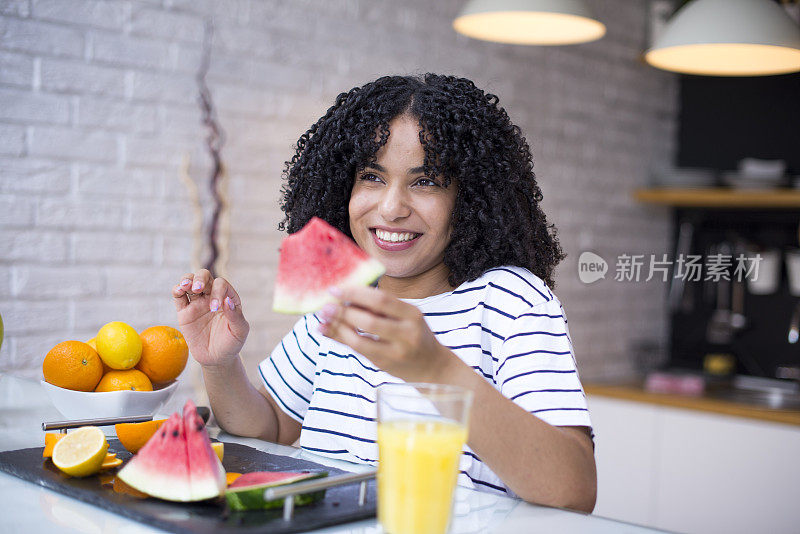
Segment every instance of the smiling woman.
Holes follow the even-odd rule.
[[[212,280],[207,270],[187,274],[173,290],[180,324],[193,357],[201,363],[211,403],[219,424],[229,432],[284,443],[298,441],[303,449],[335,458],[370,464],[377,463],[376,391],[382,384],[428,382],[460,386],[474,392],[468,439],[460,458],[458,483],[475,489],[518,496],[532,502],[591,511],[595,502],[596,478],[590,420],[573,353],[564,310],[551,290],[553,269],[564,255],[539,205],[541,195],[532,171],[532,158],[527,143],[493,95],[488,95],[467,79],[429,74],[422,77],[385,77],[338,96],[334,105],[298,141],[294,157],[287,164],[282,227],[294,234],[316,215],[352,237],[358,245],[387,268],[376,288],[331,288],[338,301],[302,318],[258,368],[263,383],[259,391],[249,383],[238,355],[249,332],[237,293],[225,279]]]

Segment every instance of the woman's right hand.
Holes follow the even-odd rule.
[[[241,351],[249,331],[249,325],[243,315],[239,296],[232,286],[223,278],[212,279],[211,274],[208,270],[202,269],[197,272],[184,275],[172,291],[176,307],[179,327],[187,342],[190,353],[202,366],[213,366],[224,365],[234,360]]]

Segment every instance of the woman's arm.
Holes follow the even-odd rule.
[[[500,393],[446,347],[440,344],[427,326],[422,313],[415,307],[378,290],[367,288],[349,288],[335,292],[341,304],[326,306],[320,314],[326,322],[321,327],[322,333],[353,348],[384,370],[407,381],[436,382],[463,386],[475,392],[470,422],[468,444],[485,463],[519,496],[530,502],[591,512],[596,500],[596,471],[591,440],[582,427],[555,427],[530,414]],[[358,335],[357,329],[376,335],[379,339]]]
[[[203,269],[195,273],[186,273],[172,291],[177,312],[179,327],[187,342],[191,355],[201,366],[212,409],[219,426],[230,433],[289,444],[299,435],[300,425],[278,408],[270,396],[255,389],[247,377],[239,356],[249,332],[249,325],[242,312],[241,299],[233,287],[223,278],[212,279],[210,271]]]
[[[242,436],[259,438],[267,441],[290,445],[300,436],[301,425],[279,408],[274,400],[264,389],[257,390],[249,380],[240,359],[238,358],[228,364],[219,366],[203,367],[203,377],[213,412],[218,423],[222,429],[229,433]]]
[[[441,358],[449,358],[450,364],[442,368],[441,374],[431,378],[436,382],[464,386],[475,392],[469,430],[469,445],[475,452],[514,492],[527,501],[546,505],[562,507],[589,512],[593,510],[596,498],[596,469],[592,442],[586,427],[555,427],[530,414],[502,394],[448,349],[440,345],[441,349],[451,354]]]

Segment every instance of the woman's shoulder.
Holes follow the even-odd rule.
[[[510,302],[516,302],[521,311],[550,302],[559,302],[555,296],[542,279],[526,268],[510,265],[506,265],[488,269],[477,279],[468,283],[471,287],[486,287],[487,293],[492,293]]]
[[[293,337],[299,345],[310,343],[320,347],[320,339],[324,337],[318,331],[320,322],[315,311],[307,314],[300,316],[291,330],[287,332],[285,338]]]

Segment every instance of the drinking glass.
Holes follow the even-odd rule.
[[[461,452],[467,439],[469,414],[472,400],[472,391],[456,386],[421,383],[383,384],[377,391],[379,465],[378,470],[378,520],[387,534],[444,534],[447,530],[450,520]]]

